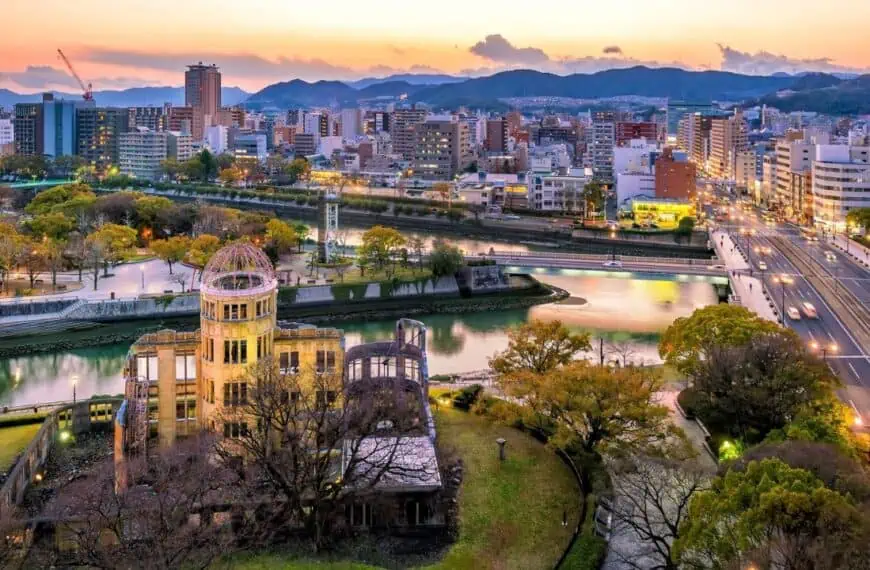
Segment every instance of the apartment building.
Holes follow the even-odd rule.
[[[83,158],[87,164],[96,168],[97,172],[103,173],[118,166],[120,150],[120,135],[129,130],[129,115],[127,109],[113,108],[79,108],[77,112],[77,154]]]
[[[836,145],[826,145],[820,144],[815,146],[814,160],[812,166],[812,210],[814,223],[835,231],[844,231],[846,227],[846,216],[851,209],[870,207],[870,147],[864,146]]]
[[[426,121],[427,113],[426,109],[419,109],[415,107],[405,109],[396,109],[393,113],[390,119],[390,133],[394,152],[401,155],[406,160],[411,161],[415,160],[416,140],[415,127],[420,124]]]
[[[614,171],[613,167],[616,127],[615,114],[611,112],[597,112],[592,115],[591,135],[588,145],[588,151],[590,152],[592,169],[596,179],[602,182],[609,183],[614,181]]]
[[[141,127],[151,131],[158,132],[168,130],[168,111],[171,107],[161,107],[150,106],[146,107],[132,107],[128,108],[129,118],[129,128],[131,131]]]
[[[14,105],[14,117],[13,121],[15,152],[21,155],[40,155],[44,154],[43,138],[44,134],[43,121],[43,108],[41,103],[24,103]]]
[[[783,139],[778,140],[774,148],[775,164],[775,174],[773,178],[775,205],[787,218],[799,221],[808,221],[813,217],[812,194],[812,163],[815,157],[815,144],[827,144],[830,138],[827,134],[808,131],[793,131],[786,134]]]
[[[167,132],[151,131],[140,127],[136,130],[120,134],[119,151],[119,166],[121,174],[127,175],[137,179],[152,180],[159,180],[162,175],[162,164],[168,157]]]
[[[433,117],[422,123],[414,125],[415,143],[413,169],[415,176],[430,180],[452,180],[456,175],[461,173],[473,161],[469,143],[468,124],[449,117]]]
[[[532,172],[528,179],[528,207],[533,210],[551,212],[584,213],[585,206],[584,193],[586,185],[592,181],[592,174],[586,170],[562,168],[554,172]]]
[[[747,137],[748,127],[741,113],[738,109],[733,116],[712,118],[710,125],[710,150],[706,165],[707,172],[713,177],[730,180],[734,180],[736,176],[737,156],[748,148],[748,141]]]
[[[492,153],[506,153],[508,150],[508,121],[503,117],[499,118],[486,120],[486,133],[484,146],[486,151]]]

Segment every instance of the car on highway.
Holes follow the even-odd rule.
[[[502,218],[504,220],[519,220],[522,218],[518,215],[508,214],[507,215],[503,215]]]
[[[807,318],[814,319],[818,318],[818,314],[816,308],[812,304],[808,302],[804,302],[801,306],[802,310],[804,314]]]
[[[767,271],[768,269],[767,263],[763,261],[759,261],[757,264],[759,270],[763,271]]]
[[[797,308],[793,306],[789,306],[786,311],[788,317],[793,320],[800,320],[801,316],[800,312]]]
[[[711,265],[711,269],[718,270],[726,270],[726,266],[722,264],[713,264],[715,265]]]
[[[610,261],[605,261],[603,264],[604,267],[613,268],[621,268],[622,266],[622,262],[618,260],[608,260]]]

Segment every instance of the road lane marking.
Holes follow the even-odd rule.
[[[855,376],[856,378],[860,380],[861,378],[857,371],[851,362],[847,362],[848,367],[849,367]]]

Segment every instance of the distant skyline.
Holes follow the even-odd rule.
[[[55,54],[59,46],[70,56],[81,76],[98,90],[150,85],[182,85],[185,66],[200,61],[220,66],[224,84],[255,91],[267,84],[299,78],[307,80],[348,80],[399,73],[444,73],[477,76],[514,68],[530,68],[562,74],[641,65],[723,70],[754,74],[811,71],[862,73],[870,72],[870,36],[865,31],[870,12],[868,0],[830,0],[821,3],[802,0],[664,0],[654,3],[630,0],[551,2],[545,6],[489,0],[450,0],[421,4],[400,0],[374,0],[368,3],[334,0],[323,8],[296,0],[52,0],[3,0],[0,40],[0,87],[20,92],[74,90],[77,86]]]

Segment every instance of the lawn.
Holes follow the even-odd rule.
[[[40,428],[42,423],[31,424],[0,428],[0,472],[4,472],[8,470],[16,456],[26,448]]]
[[[441,409],[435,413],[441,444],[464,460],[464,479],[460,493],[460,538],[447,552],[443,559],[424,570],[544,569],[553,567],[568,544],[579,515],[579,490],[570,471],[552,451],[531,437],[515,429],[494,423],[482,417],[452,409]],[[243,570],[374,570],[374,567],[351,562],[318,562],[288,558],[277,553],[234,557],[229,564],[218,564],[216,568],[231,568]],[[499,462],[496,440],[501,437],[507,440],[507,461]],[[563,515],[567,511],[569,524],[562,526]]]
[[[432,274],[430,269],[425,267],[421,270],[415,266],[405,268],[397,266],[392,273],[392,277],[389,277],[386,271],[376,271],[371,268],[367,269],[362,276],[358,267],[354,266],[346,271],[342,280],[334,269],[321,268],[321,272],[328,272],[329,278],[333,279],[336,283],[351,284],[389,281],[393,279],[400,281],[413,281],[431,278]]]

